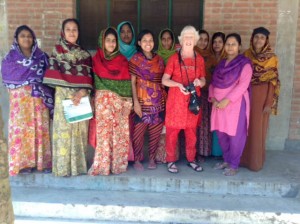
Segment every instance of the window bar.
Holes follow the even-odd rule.
[[[204,9],[204,1],[206,0],[200,0],[200,6],[199,17],[200,15],[199,20],[200,18],[199,24],[202,30],[203,28],[203,23]]]
[[[140,0],[137,0],[137,13],[138,11],[137,20],[137,29],[138,29],[137,33],[139,33],[141,29],[141,4]]]
[[[173,8],[173,0],[169,0],[169,3],[168,12],[169,10],[168,15],[168,28],[171,29],[172,29],[172,18],[173,14],[172,16]]]
[[[111,10],[111,1],[109,0],[106,1],[107,5],[107,26],[110,27],[111,21],[111,12],[110,14]]]

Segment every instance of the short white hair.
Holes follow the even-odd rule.
[[[182,42],[183,36],[187,34],[187,33],[192,34],[195,36],[195,41],[194,45],[195,47],[200,37],[199,33],[198,32],[195,28],[194,26],[188,25],[184,27],[181,32],[180,36],[178,36],[178,39],[181,46],[182,44]]]

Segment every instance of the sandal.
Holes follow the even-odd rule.
[[[212,168],[216,170],[221,170],[227,168],[228,168],[228,163],[224,162],[220,163],[218,163]]]
[[[52,173],[52,169],[50,168],[45,168],[43,171],[44,174],[47,174]]]
[[[32,172],[32,168],[25,168],[21,170],[18,172],[21,174],[31,174]]]
[[[198,172],[202,172],[203,170],[203,168],[194,161],[193,162],[189,162],[187,165],[193,169],[194,171]]]
[[[226,168],[223,173],[225,176],[233,176],[237,174],[238,170],[239,169],[227,168]]]
[[[142,162],[136,161],[133,166],[135,170],[140,171],[144,171],[144,168],[142,164],[140,163]]]
[[[175,163],[176,162],[170,162],[167,164],[167,168],[170,173],[178,173],[179,172],[177,167]]]
[[[148,165],[148,169],[156,169],[157,167],[157,166],[154,160],[150,160]]]

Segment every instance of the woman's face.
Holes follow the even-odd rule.
[[[79,33],[78,27],[76,23],[72,21],[69,22],[65,24],[63,32],[64,32],[65,39],[69,42],[73,44],[77,44],[76,43],[78,39]]]
[[[146,34],[142,37],[141,41],[138,41],[139,46],[140,46],[144,53],[149,53],[153,50],[154,46],[154,42],[153,37],[149,32],[148,34]]]
[[[33,37],[30,31],[26,30],[22,30],[18,35],[17,37],[17,41],[22,51],[23,50],[31,50],[33,45]]]
[[[207,48],[208,44],[208,35],[205,33],[201,33],[200,36],[199,41],[198,39],[197,45],[199,48],[203,50]]]
[[[169,50],[171,49],[173,42],[172,38],[169,32],[164,32],[161,38],[161,42],[164,49]]]
[[[254,34],[253,41],[253,45],[254,49],[256,52],[260,52],[262,50],[266,43],[267,39],[268,38],[264,35],[259,33],[255,35]]]
[[[195,45],[195,37],[194,33],[185,33],[182,38],[182,44],[181,44],[183,49],[186,50],[193,50],[193,49]]]
[[[228,56],[234,57],[238,55],[239,54],[240,46],[237,40],[233,37],[229,37],[226,41],[224,48],[227,55]]]
[[[120,33],[120,37],[123,42],[127,44],[130,44],[132,42],[133,34],[131,29],[129,25],[128,24],[124,24],[121,28]]]
[[[111,34],[109,34],[105,37],[104,42],[104,44],[105,52],[109,55],[114,52],[115,49],[117,45],[117,41],[115,35]]]
[[[222,49],[223,51],[224,43],[221,37],[216,37],[213,41],[213,49],[215,53],[221,53]]]

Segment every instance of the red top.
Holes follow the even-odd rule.
[[[174,128],[179,129],[192,128],[196,127],[198,123],[201,119],[201,113],[195,115],[189,111],[188,107],[190,95],[184,95],[178,87],[170,87],[168,93],[166,108],[166,116],[165,123],[166,127]],[[181,63],[181,70],[180,72],[178,52],[170,57],[166,66],[165,70],[165,74],[170,75],[172,80],[181,83],[185,86],[189,85],[187,78],[191,84],[197,78],[205,77],[205,70],[204,61],[201,55],[196,54],[196,60],[192,58],[183,59],[183,63]],[[196,87],[197,95],[200,96],[200,86]],[[196,66],[194,65],[196,61]]]

